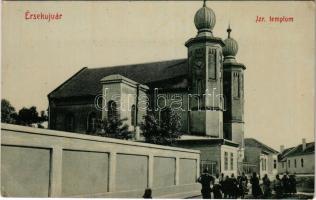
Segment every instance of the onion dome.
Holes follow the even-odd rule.
[[[216,19],[214,11],[206,6],[205,1],[204,2],[203,7],[198,10],[195,15],[194,20],[195,25],[199,32],[206,31],[207,31],[211,32],[215,25],[216,21]]]
[[[237,41],[230,37],[230,34],[232,30],[229,25],[227,30],[228,34],[228,38],[224,40],[225,45],[223,49],[223,53],[224,57],[230,56],[235,57],[238,51],[238,45]]]

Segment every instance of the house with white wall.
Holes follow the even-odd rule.
[[[287,172],[291,174],[314,174],[315,170],[315,142],[312,142],[306,143],[306,139],[302,138],[302,143],[294,147],[284,149],[284,145],[281,145],[281,151],[278,157],[278,169],[279,173],[285,173]]]
[[[275,178],[275,177],[278,173],[278,165],[277,161],[278,151],[277,151],[253,138],[245,138],[245,159],[244,157],[245,166],[252,166],[245,172],[249,175],[250,175],[254,172],[256,172],[260,177],[261,178],[266,174],[269,176],[270,180]]]

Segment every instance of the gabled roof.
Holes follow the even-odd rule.
[[[278,156],[278,160],[281,161],[289,152],[295,148],[296,147],[293,147],[285,149],[281,152],[280,153]]]
[[[97,68],[84,68],[82,69],[58,87],[54,90],[47,96],[50,98],[59,98],[74,97],[83,96],[96,95],[101,93],[102,87],[100,80],[106,76],[115,74],[119,74],[139,83],[147,85],[150,87],[152,85],[157,85],[157,83],[162,83],[164,84],[159,84],[160,88],[169,88],[170,86],[175,88],[186,88],[188,83],[182,79],[187,76],[187,59],[177,59],[175,60],[170,60],[157,62],[137,64],[117,66]],[[168,84],[168,80],[172,80],[173,79],[177,79],[177,82],[172,86],[172,84]]]
[[[289,148],[285,150],[280,154],[279,159],[281,160],[287,157],[297,156],[301,155],[314,154],[315,152],[315,142],[309,142],[311,143],[306,143],[306,147],[303,151],[303,145],[301,144],[295,147]]]
[[[261,148],[262,152],[276,153],[277,153],[279,152],[270,147],[264,144],[253,138],[245,138],[244,142],[245,144],[245,148],[250,147],[256,147]]]

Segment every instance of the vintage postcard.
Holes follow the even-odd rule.
[[[1,197],[43,197],[162,198],[193,198],[298,199],[310,199],[314,197],[315,152],[314,132],[315,54],[315,1],[101,1],[8,1],[2,1],[1,95]]]

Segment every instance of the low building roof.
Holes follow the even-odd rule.
[[[281,161],[289,152],[295,148],[296,147],[293,147],[285,149],[281,152],[280,153],[278,156],[278,160]]]
[[[303,155],[314,154],[315,152],[315,142],[309,142],[311,143],[306,143],[306,147],[303,151],[303,145],[301,144],[295,147],[293,147],[286,149],[279,155],[279,159],[280,161],[283,160],[288,157]]]
[[[169,88],[173,88],[178,89],[187,87],[187,83],[186,79],[188,71],[187,58],[183,59],[179,59],[156,62],[136,64],[117,66],[106,67],[96,68],[83,68],[50,93],[48,96],[50,98],[61,98],[96,95],[100,94],[102,90],[102,86],[100,82],[101,79],[109,75],[118,74],[137,82],[141,84],[147,85],[150,87]]]
[[[253,138],[245,138],[244,142],[245,144],[245,148],[250,147],[256,147],[261,148],[262,152],[266,153],[267,152],[274,153],[272,154],[276,154],[279,152],[277,151],[272,148]]]

